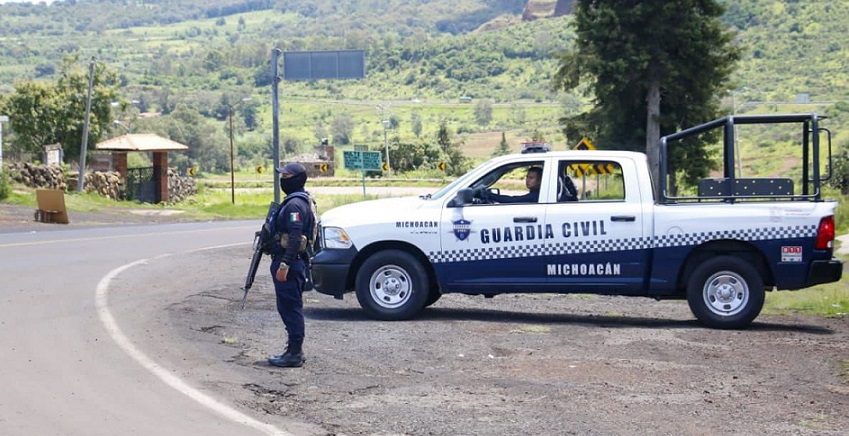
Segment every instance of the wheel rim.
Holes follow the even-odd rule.
[[[370,293],[374,302],[384,308],[393,309],[403,306],[410,298],[412,291],[411,279],[408,273],[402,268],[395,265],[387,265],[378,269],[372,275],[369,282]]]
[[[722,316],[732,316],[741,312],[747,305],[750,298],[750,291],[747,282],[737,273],[730,271],[722,271],[714,274],[706,281],[703,290],[704,301],[708,309],[715,314]]]

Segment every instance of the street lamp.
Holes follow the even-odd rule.
[[[230,151],[230,164],[231,186],[231,203],[235,205],[235,194],[234,171],[234,145],[233,120],[234,108],[243,103],[251,100],[251,98],[243,98],[236,103],[232,104],[228,104],[229,131]]]
[[[385,112],[386,108],[381,105],[374,107],[379,113],[384,132],[384,138],[386,159],[387,173],[391,175],[391,170],[388,145],[387,130],[390,125],[390,120],[385,117]]]

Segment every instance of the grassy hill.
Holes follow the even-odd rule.
[[[588,107],[587,95],[551,93],[550,80],[557,66],[551,54],[570,50],[573,40],[568,17],[520,22],[523,1],[487,0],[452,1],[442,0],[321,0],[308,3],[293,0],[201,1],[156,0],[146,1],[92,0],[49,4],[0,4],[0,93],[10,93],[16,80],[52,79],[62,56],[76,54],[82,62],[93,57],[120,72],[125,100],[135,100],[143,112],[170,112],[180,102],[196,109],[219,131],[225,127],[213,109],[223,100],[250,97],[258,112],[258,124],[250,130],[240,130],[237,140],[241,165],[248,166],[268,157],[271,117],[270,112],[269,61],[272,48],[288,51],[356,48],[366,50],[367,78],[353,81],[283,82],[280,87],[282,136],[306,150],[320,135],[329,133],[335,118],[343,114],[353,120],[352,142],[381,147],[383,140],[382,116],[398,120],[389,137],[414,141],[412,114],[422,117],[422,137],[433,137],[441,120],[461,135],[465,155],[479,160],[489,156],[504,132],[513,148],[537,131],[563,150],[577,140],[562,136],[556,119]],[[727,3],[726,23],[739,31],[737,41],[746,51],[734,78],[737,88],[732,109],[730,96],[717,96],[725,101],[730,112],[828,111],[839,126],[832,127],[840,144],[845,142],[843,106],[830,103],[848,100],[849,8],[814,0],[783,1],[747,0]],[[492,120],[482,125],[475,121],[475,108],[482,100],[492,104]],[[753,166],[764,160],[755,140],[743,140],[744,156],[751,152]],[[134,120],[139,128],[157,129],[155,119]],[[472,97],[471,103],[459,103],[460,96]],[[815,104],[790,106],[806,100]]]

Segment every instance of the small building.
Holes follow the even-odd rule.
[[[169,201],[168,172],[168,151],[186,151],[188,147],[170,139],[153,134],[125,134],[96,144],[95,149],[99,151],[107,151],[112,153],[112,168],[121,175],[126,182],[128,197],[144,202],[157,203]],[[153,167],[143,168],[127,168],[127,152],[147,152],[152,153]]]

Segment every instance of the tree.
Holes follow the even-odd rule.
[[[432,169],[439,160],[440,154],[439,150],[425,142],[403,142],[397,137],[393,138],[390,154],[392,158],[392,170],[401,172],[410,171],[418,169],[424,165]]]
[[[412,131],[417,138],[420,138],[422,131],[422,122],[421,115],[417,112],[412,112],[411,119]]]
[[[227,136],[221,128],[219,123],[210,123],[196,110],[184,104],[178,104],[173,111],[167,118],[164,127],[163,135],[185,145],[189,148],[185,154],[191,165],[197,164],[203,171],[214,172],[221,172],[228,171],[230,166],[229,155],[229,143]]]
[[[442,120],[437,133],[437,142],[442,152],[442,160],[447,163],[446,175],[462,175],[468,170],[468,164],[467,160],[460,149],[460,144],[452,142],[451,133],[448,128],[446,122]]]
[[[352,135],[355,126],[355,122],[353,118],[350,114],[341,114],[336,116],[335,116],[331,122],[331,127],[330,127],[333,137],[334,144],[345,145],[351,143]]]
[[[79,65],[77,58],[72,57],[63,59],[58,79],[55,83],[43,82],[20,82],[15,85],[15,91],[5,100],[2,111],[11,115],[22,114],[10,117],[10,127],[15,132],[19,150],[40,155],[43,145],[61,143],[66,158],[79,159],[85,120],[85,112],[89,79],[89,69]],[[87,143],[88,147],[93,147],[108,129],[112,122],[112,109],[111,102],[118,100],[118,81],[117,74],[102,64],[95,64],[93,82],[89,129]]]
[[[492,156],[494,157],[501,156],[508,154],[511,152],[509,145],[507,141],[505,132],[502,132],[502,138],[499,144],[499,146],[494,152]]]
[[[588,81],[595,98],[595,107],[587,113],[561,119],[567,137],[592,137],[605,148],[636,150],[643,144],[654,176],[657,181],[659,160],[658,143],[660,136],[719,116],[718,95],[728,88],[728,78],[741,52],[732,45],[733,34],[719,21],[724,9],[716,0],[682,0],[674,2],[658,2],[577,0],[573,23],[577,36],[575,52],[560,55],[560,66],[555,77],[555,87],[564,90],[576,89],[583,81]],[[704,144],[712,139],[713,131],[696,140],[681,143],[672,148],[668,157],[672,187],[675,186],[675,171],[681,171],[688,184],[704,176],[714,166]]]
[[[475,107],[474,113],[476,121],[479,125],[484,126],[488,125],[492,120],[492,111],[493,113],[492,105],[489,101],[485,100],[480,100]]]

